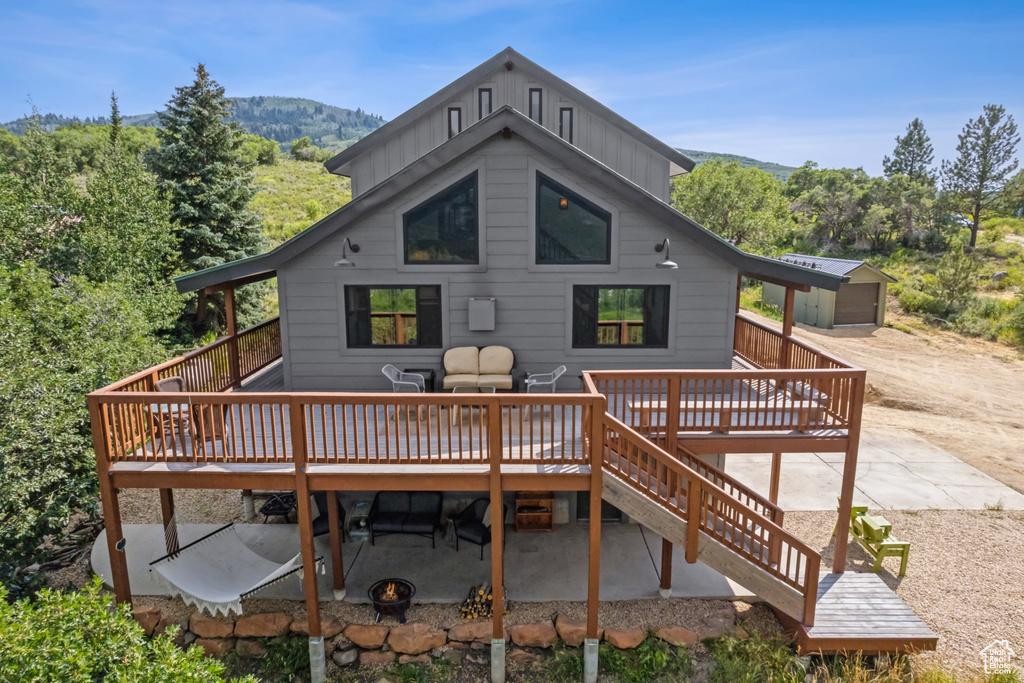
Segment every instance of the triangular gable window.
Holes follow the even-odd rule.
[[[611,214],[581,196],[542,174],[537,173],[537,242],[536,264],[609,264],[611,260]]]
[[[405,264],[479,264],[478,204],[479,200],[477,172],[474,173],[407,212],[403,215],[404,260]]]

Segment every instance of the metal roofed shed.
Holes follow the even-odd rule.
[[[829,329],[841,325],[884,325],[887,284],[897,282],[894,278],[861,260],[830,258],[788,253],[778,259],[784,262],[843,277],[844,281],[836,292],[812,286],[808,292],[796,291],[794,299],[794,321],[820,328]],[[764,281],[762,297],[764,302],[783,308],[785,299],[785,287]]]

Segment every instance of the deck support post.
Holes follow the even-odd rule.
[[[229,368],[232,388],[237,388],[241,386],[239,350],[237,342],[237,315],[235,305],[235,288],[225,288],[223,292],[228,340]]]
[[[90,395],[87,400],[91,423],[94,451],[97,464],[98,479],[111,572],[110,580],[117,602],[131,604],[131,590],[126,555],[117,490],[113,487],[110,475],[110,458],[107,450],[108,444],[105,436],[108,432],[108,426],[99,408],[99,398]]]
[[[598,636],[601,532],[602,520],[601,510],[603,486],[602,477],[604,457],[604,437],[603,418],[607,409],[607,402],[605,396],[597,396],[590,408],[591,423],[590,428],[590,499],[589,542],[586,638],[597,640]]]
[[[781,453],[772,453],[769,493],[769,499],[771,503],[778,505],[778,498],[781,470]]]
[[[486,402],[487,417],[491,523],[492,601],[491,683],[504,683],[505,678],[504,589],[503,565],[504,559],[504,509],[501,470],[503,447],[501,416],[501,407],[496,397],[488,398]]]
[[[173,489],[159,489],[160,502],[165,539],[165,547],[168,554],[176,552],[179,548],[179,543],[176,522],[173,494]]]
[[[672,580],[672,561],[673,545],[668,539],[662,538],[661,561],[661,573],[659,591],[659,595],[663,598],[667,598],[671,597]]]
[[[860,427],[862,417],[866,375],[866,371],[862,370],[852,379],[851,398],[851,407],[848,432],[847,447],[844,463],[843,476],[836,529],[836,542],[834,551],[833,572],[839,574],[843,573],[845,569],[851,521],[850,517],[852,508],[859,447]]]
[[[299,397],[292,397],[289,401],[289,416],[291,431],[291,442],[292,454],[295,465],[295,486],[297,502],[303,581],[306,605],[310,653],[311,681],[322,683],[325,679],[325,659],[322,635],[317,582],[317,564],[314,544],[310,495],[307,477],[307,435],[304,407]],[[319,647],[315,647],[315,641],[319,641]]]
[[[327,491],[327,511],[330,530],[329,534],[332,566],[334,598],[341,601],[345,596],[346,592],[344,580],[344,571],[342,551],[342,537],[343,532],[340,528],[340,522],[339,505],[336,491]]]
[[[785,293],[782,328],[782,337],[780,350],[781,354],[779,367],[783,369],[790,367],[791,346],[790,342],[792,334],[795,294],[795,289],[786,286]]]
[[[243,490],[242,495],[243,511],[245,520],[252,520],[256,514],[252,490]]]

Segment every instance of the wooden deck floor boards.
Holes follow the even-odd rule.
[[[938,641],[935,634],[876,574],[847,572],[843,574],[822,573],[819,583],[814,625],[808,629],[781,614],[780,618],[795,640],[801,653],[831,653],[842,652],[889,653],[926,650],[934,650]]]

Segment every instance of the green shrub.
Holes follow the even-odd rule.
[[[67,593],[44,590],[33,600],[25,599],[8,604],[6,590],[0,585],[0,676],[6,682],[32,682],[93,683],[97,681],[144,683],[184,682],[201,683],[223,680],[224,667],[220,662],[204,657],[201,649],[194,646],[185,652],[172,643],[176,628],[149,641],[124,605],[112,610],[112,598],[101,591],[101,581],[97,578],[84,589]]]
[[[291,680],[297,677],[305,677],[310,670],[309,643],[306,638],[281,637],[264,641],[267,652],[260,663],[260,673],[269,676],[286,680]]]
[[[730,637],[707,641],[714,663],[708,677],[709,683],[803,683],[805,670],[798,660],[790,644],[779,636],[765,637],[755,633],[743,640]]]
[[[579,648],[570,648],[566,646],[565,642],[560,639],[552,646],[552,656],[546,660],[546,669],[549,681],[553,683],[568,683],[578,681],[583,678],[583,658]]]
[[[686,648],[676,648],[657,638],[650,636],[633,650],[619,650],[607,644],[601,644],[599,651],[599,671],[605,674],[614,675],[621,683],[647,683],[658,680],[663,680],[676,682],[688,680],[692,672],[692,663]]]
[[[905,285],[898,294],[900,307],[906,312],[917,313],[924,313],[936,316],[944,316],[948,310],[945,304],[936,298],[921,291],[909,289]]]

